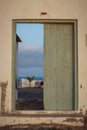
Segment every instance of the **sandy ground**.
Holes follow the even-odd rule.
[[[27,87],[29,88],[19,88],[18,91],[18,100],[16,102],[16,109],[19,110],[43,110],[44,109],[43,102],[43,88],[31,88]]]

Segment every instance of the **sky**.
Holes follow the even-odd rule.
[[[23,76],[25,77],[28,76],[43,77],[43,41],[44,43],[43,38],[44,37],[43,34],[44,34],[43,29],[43,24],[31,24],[27,23],[29,24],[16,24],[16,32],[20,38],[21,38],[22,42],[18,44],[18,69],[17,67],[18,71],[18,77]]]

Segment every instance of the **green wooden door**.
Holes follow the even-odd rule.
[[[73,32],[73,24],[45,24],[44,27],[44,109],[47,110],[73,110],[74,106],[73,104],[74,96],[74,86],[73,82],[74,78],[73,56],[74,47]]]

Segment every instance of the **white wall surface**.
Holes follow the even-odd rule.
[[[85,41],[85,36],[87,33],[87,0],[0,0],[0,81],[8,81],[7,91],[6,106],[6,111],[11,111],[11,103],[12,79],[12,19],[77,19],[78,21],[78,91],[78,110],[83,109],[87,109],[87,44]],[[47,12],[47,15],[41,15],[41,12]]]

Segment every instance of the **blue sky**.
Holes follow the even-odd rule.
[[[44,37],[43,34],[44,34],[43,29],[43,24],[17,24],[16,27],[16,33],[18,34],[22,41],[22,43],[19,43],[18,52],[18,76],[34,76],[39,77],[37,76],[43,77],[43,41],[44,43],[43,38]]]

